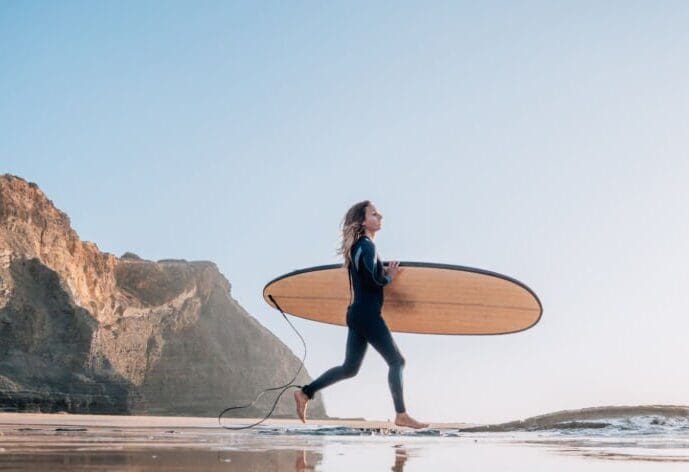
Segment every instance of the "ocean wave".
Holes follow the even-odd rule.
[[[655,406],[611,406],[561,411],[506,423],[458,429],[462,432],[496,432],[539,431],[564,434],[579,434],[611,436],[616,435],[668,435],[689,434],[689,407],[678,406],[653,405]]]
[[[470,433],[493,433],[530,432],[546,434],[550,436],[622,437],[643,436],[673,436],[689,440],[689,407],[655,405],[653,406],[610,406],[561,411],[505,423],[474,426],[464,428],[437,423],[431,428],[419,430],[390,426],[338,426],[308,425],[293,427],[263,427],[255,429],[258,434],[273,435],[344,436],[419,436],[452,437],[464,436]]]
[[[417,430],[395,427],[371,427],[319,426],[312,427],[282,428],[263,428],[257,431],[258,434],[271,435],[296,435],[319,436],[436,436],[434,437],[445,436],[450,437],[455,436],[459,436],[459,432],[455,430],[443,430],[432,428]]]

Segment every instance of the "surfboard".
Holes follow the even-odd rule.
[[[391,331],[411,333],[461,335],[491,335],[515,333],[528,329],[537,324],[542,315],[542,305],[535,292],[519,280],[494,272],[468,267],[445,264],[403,261],[398,264],[405,269],[390,283],[384,287],[384,299],[382,315]],[[352,301],[347,271],[339,263],[296,270],[276,278],[267,283],[263,290],[263,296],[268,304],[289,314],[314,321],[345,326],[347,309]]]

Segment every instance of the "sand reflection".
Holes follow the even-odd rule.
[[[322,455],[318,452],[302,450],[227,451],[217,451],[197,449],[184,449],[164,450],[156,449],[134,450],[66,450],[23,452],[5,452],[0,455],[0,470],[20,470],[31,471],[40,470],[63,471],[94,470],[107,471],[123,470],[142,471],[156,470],[187,471],[205,470],[210,471],[244,471],[249,470],[297,472],[313,471],[321,463]]]

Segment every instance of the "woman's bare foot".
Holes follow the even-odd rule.
[[[397,413],[395,420],[395,424],[398,426],[410,427],[416,429],[425,428],[429,426],[429,424],[419,422],[411,417],[406,413]]]
[[[308,396],[301,390],[297,390],[294,394],[296,404],[297,414],[301,421],[305,423],[306,412],[307,404],[309,400]]]

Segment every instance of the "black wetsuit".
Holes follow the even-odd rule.
[[[364,235],[351,248],[352,263],[349,268],[354,298],[347,310],[347,318],[348,332],[346,348],[346,355],[343,365],[331,368],[310,384],[302,387],[302,391],[310,398],[319,390],[343,379],[355,376],[359,370],[369,343],[381,354],[389,366],[388,381],[397,414],[405,411],[402,387],[402,371],[405,361],[393,339],[390,331],[381,315],[384,297],[382,288],[392,281],[391,277],[384,274],[383,265],[379,258],[373,241]]]

